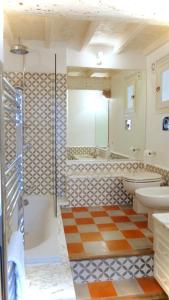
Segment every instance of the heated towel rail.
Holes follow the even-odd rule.
[[[1,276],[2,294],[3,300],[15,300],[16,298],[15,264],[12,262],[8,263],[8,244],[11,236],[14,231],[19,230],[23,232],[24,227],[23,208],[22,200],[23,190],[23,135],[22,126],[23,122],[22,117],[22,89],[16,89],[8,82],[6,78],[1,77],[1,90],[0,117],[0,147],[1,181],[0,185],[1,191],[1,226],[2,230],[1,237],[1,260],[2,258]],[[10,154],[7,158],[6,154]]]

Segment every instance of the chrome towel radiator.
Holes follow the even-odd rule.
[[[4,300],[16,300],[15,264],[11,262],[8,264],[8,243],[12,233],[13,232],[19,229],[22,233],[24,229],[23,205],[22,201],[23,189],[23,130],[22,126],[23,122],[22,117],[23,115],[22,110],[22,90],[18,88],[15,89],[5,78],[1,77],[1,85],[0,92],[1,90],[0,109],[0,180],[0,198],[1,228],[1,276],[2,298]]]

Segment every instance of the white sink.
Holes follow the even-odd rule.
[[[168,209],[169,211],[169,188],[168,186],[166,187],[150,187],[137,189],[135,192],[137,197],[144,206],[149,208],[156,209]]]

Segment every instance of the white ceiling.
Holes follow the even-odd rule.
[[[142,0],[140,1],[132,0],[57,0],[5,0],[5,10],[6,14],[5,21],[5,37],[11,44],[19,38],[26,40],[39,40],[44,41],[45,46],[50,47],[51,42],[65,42],[68,47],[81,50],[87,47],[111,47],[115,53],[120,53],[126,51],[137,51],[147,53],[163,44],[169,40],[169,0],[152,1]]]
[[[59,16],[82,18],[86,19],[101,18],[108,18],[123,16],[128,17],[132,19],[146,19],[152,22],[160,22],[169,24],[169,18],[168,11],[169,5],[168,0],[143,0],[139,1],[133,0],[83,0],[46,0],[5,0],[5,9],[13,11],[22,12],[45,15],[48,14],[56,14]]]

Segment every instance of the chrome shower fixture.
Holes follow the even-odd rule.
[[[20,55],[24,55],[29,53],[29,52],[27,47],[23,45],[19,42],[18,44],[15,44],[11,47],[10,52],[14,54]]]

